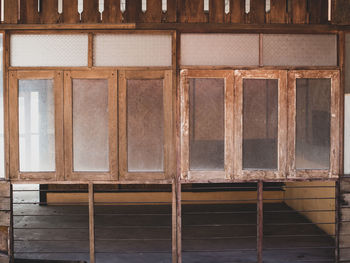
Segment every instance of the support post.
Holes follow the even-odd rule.
[[[173,182],[172,187],[172,262],[175,263],[181,263],[182,261],[181,250],[182,252],[181,243],[181,190],[181,185],[179,181],[180,180],[175,179]]]
[[[263,250],[263,181],[259,181],[258,183],[257,192],[257,262],[259,263],[263,263],[263,254],[262,256]]]
[[[94,214],[94,187],[93,183],[89,183],[88,189],[88,193],[89,199],[88,197],[89,207],[89,235],[90,253],[90,263],[95,263],[95,241]]]

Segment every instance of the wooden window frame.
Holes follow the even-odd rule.
[[[340,148],[339,140],[340,118],[340,90],[339,86],[340,82],[340,75],[338,70],[296,70],[288,72],[288,99],[289,103],[288,108],[288,178],[293,179],[313,179],[338,178],[339,174],[339,164],[340,156],[339,152]],[[300,78],[331,79],[331,110],[330,114],[331,116],[330,139],[330,169],[296,169],[295,151],[296,143],[296,79]]]
[[[257,180],[280,179],[284,179],[285,175],[287,158],[287,70],[235,70],[235,101],[234,105],[235,119],[235,149],[234,153],[235,165],[235,179],[240,180]],[[268,169],[243,169],[243,79],[278,79],[278,138],[277,136],[278,144],[278,158],[277,160],[278,164],[276,170]]]
[[[58,181],[64,179],[64,171],[63,128],[63,71],[48,71],[34,70],[32,71],[9,71],[9,78],[9,122],[11,138],[10,151],[10,180],[37,180]],[[19,161],[19,121],[18,98],[18,84],[19,80],[38,80],[41,79],[54,79],[55,129],[55,167],[56,171],[52,172],[20,172]]]
[[[227,180],[232,178],[233,174],[233,150],[234,135],[232,131],[234,131],[233,106],[234,90],[234,70],[190,70],[186,69],[181,71],[180,75],[181,81],[180,88],[181,100],[180,98],[181,124],[181,179],[188,181],[200,181]],[[189,130],[190,126],[189,119],[189,78],[220,78],[225,80],[225,89],[224,94],[225,98],[224,105],[224,118],[225,122],[224,133],[224,143],[225,147],[224,158],[224,170],[220,171],[212,171],[208,170],[198,171],[191,171],[189,167],[189,155],[190,157],[189,148]]]
[[[174,113],[173,100],[174,92],[172,86],[172,70],[127,70],[128,71],[122,70],[119,73],[119,168],[120,180],[123,181],[144,182],[158,180],[166,180],[175,178],[176,165],[174,149],[175,148],[174,129],[173,123]],[[158,79],[163,79],[163,96],[164,118],[164,172],[128,172],[127,127],[127,80],[131,79],[145,80]]]
[[[93,181],[114,180],[118,180],[118,131],[117,127],[118,119],[117,96],[117,72],[110,70],[93,70],[91,71],[65,71],[64,76],[64,124],[65,146],[65,180]],[[73,102],[72,92],[73,87],[72,80],[75,79],[103,79],[108,80],[108,114],[109,112],[108,124],[109,164],[109,171],[105,172],[74,171],[73,160]]]

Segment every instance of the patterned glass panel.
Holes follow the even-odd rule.
[[[308,35],[302,34],[298,35],[290,34],[263,34],[263,64],[267,66],[337,66],[337,39],[336,35]]]
[[[160,172],[164,170],[164,120],[163,97],[163,80],[159,79],[154,79],[150,80],[127,80],[127,126],[128,148],[128,172]]]
[[[189,92],[190,104],[190,130],[189,134],[190,138],[190,170],[224,170],[224,97],[225,83],[224,79],[210,79],[205,78],[201,79],[190,79],[190,88]]]
[[[108,124],[108,81],[103,79],[73,79],[73,137],[74,171],[94,171],[101,172],[109,170]]]
[[[135,34],[97,34],[94,38],[94,65],[97,66],[171,66],[172,62],[172,39],[171,35],[157,35]]]
[[[296,169],[329,169],[330,165],[330,116],[331,94],[331,79],[297,79],[296,85],[297,83],[296,118]]]
[[[56,67],[65,66],[88,66],[88,35],[86,34],[66,35],[68,34],[57,35],[27,34],[11,35],[11,66],[21,67],[48,66]]]
[[[259,35],[255,34],[181,34],[181,65],[192,66],[200,65],[215,66],[240,66],[259,65]]]

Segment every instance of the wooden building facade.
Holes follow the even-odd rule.
[[[32,184],[49,185],[48,189],[69,189],[69,185],[85,185],[89,211],[89,244],[90,262],[95,262],[94,191],[96,185],[171,185],[172,225],[172,262],[182,262],[181,216],[182,186],[192,184],[219,184],[256,183],[257,227],[256,239],[257,263],[263,262],[263,184],[278,183],[295,187],[304,182],[319,183],[334,188],[334,227],[335,253],[333,262],[350,262],[350,224],[347,218],[350,210],[349,161],[347,141],[350,112],[346,104],[350,83],[350,3],[346,0],[144,0],[17,0],[3,0],[0,29],[3,42],[2,68],[3,74],[2,106],[3,122],[2,140],[3,144],[3,177],[0,183],[0,262],[12,262],[14,253],[13,230],[13,184]],[[295,202],[297,195],[291,195]]]

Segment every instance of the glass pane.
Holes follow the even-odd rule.
[[[94,58],[93,60],[95,66],[172,66],[172,35],[158,35],[154,34],[150,35],[144,34],[96,34],[94,37],[94,45],[93,54]]]
[[[234,66],[232,65],[242,66],[259,65],[259,34],[200,34],[197,33],[193,34],[181,34],[181,64],[191,66],[195,65],[214,66]]]
[[[19,93],[18,97],[19,109],[19,142],[20,170],[22,172],[34,172],[55,171],[55,119],[54,98],[53,79],[41,79],[39,80],[19,80]]]
[[[3,90],[3,34],[0,34],[0,178],[4,178],[5,177],[4,158],[4,119]]]
[[[109,171],[109,157],[108,134],[108,80],[102,79],[73,79],[73,161],[74,172],[75,171],[102,172]]]
[[[331,79],[297,79],[296,83],[297,87],[296,92],[297,96],[296,107],[296,169],[329,169],[330,165],[330,116],[331,94]]]
[[[329,35],[325,34],[319,35],[307,34],[263,34],[263,64],[267,66],[337,66],[337,34]]]
[[[11,46],[10,50],[11,62],[11,66],[25,67],[26,66],[30,67],[41,66],[54,67],[56,66],[61,67],[88,66],[88,34],[52,34],[48,35],[42,34],[15,34],[11,36]]]
[[[225,83],[224,79],[214,79],[204,78],[202,79],[190,79],[189,95],[190,99],[190,128],[189,132],[190,140],[190,170],[224,170],[224,97]]]
[[[164,120],[163,97],[163,80],[127,80],[127,121],[128,153],[128,172],[160,172],[164,170]]]
[[[278,79],[244,79],[243,86],[243,169],[277,169],[278,165],[278,113]]]

